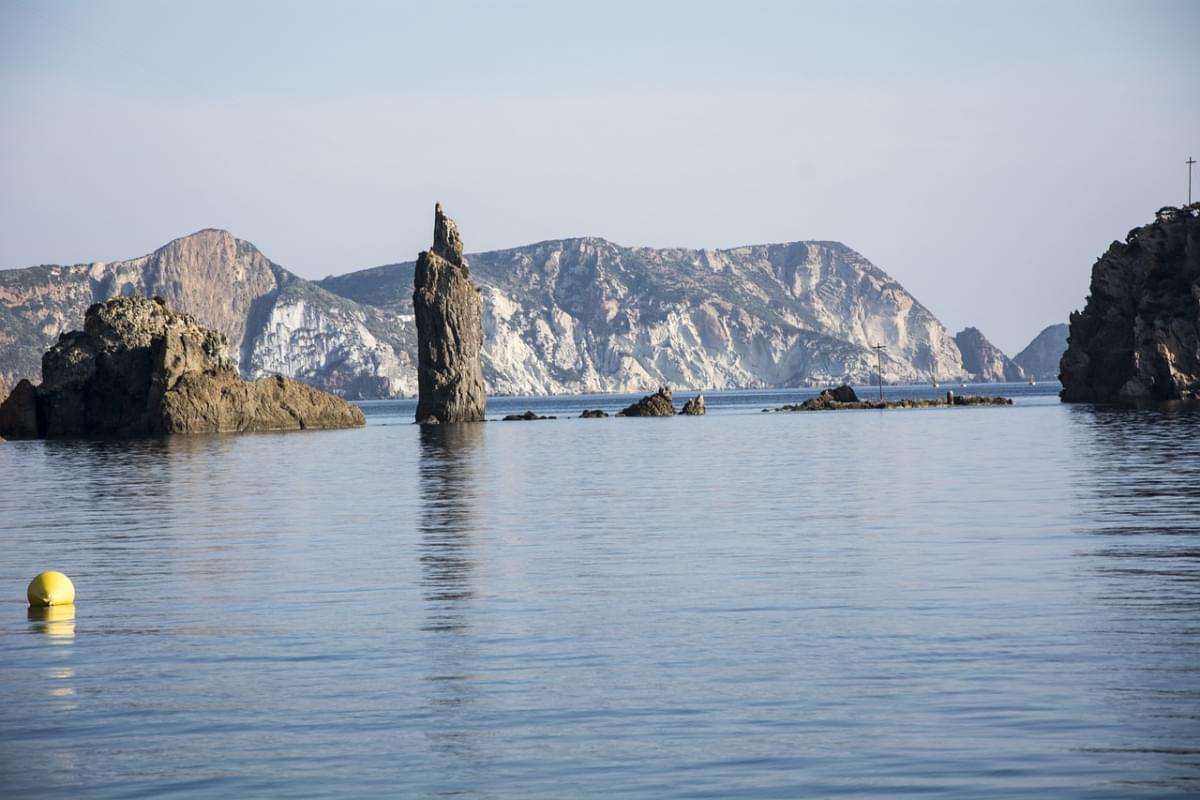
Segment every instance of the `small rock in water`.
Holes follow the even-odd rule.
[[[655,394],[646,396],[640,400],[619,412],[617,416],[633,417],[656,416],[674,416],[676,412],[673,406],[671,387],[663,386]]]
[[[594,410],[585,410],[581,413],[580,418],[606,418],[610,415],[606,411],[599,409]]]
[[[510,414],[503,417],[502,421],[523,421],[542,420],[557,419],[557,416],[540,416],[531,410],[520,414]]]
[[[703,395],[697,395],[696,397],[686,401],[680,413],[683,415],[694,416],[704,415],[706,410],[705,405],[705,401]]]

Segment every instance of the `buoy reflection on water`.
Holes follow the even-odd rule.
[[[73,639],[75,634],[75,626],[76,610],[74,605],[67,605],[53,606],[30,607],[27,612],[27,618],[33,624],[31,629],[56,639]]]

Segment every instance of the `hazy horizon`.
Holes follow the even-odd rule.
[[[1,133],[0,268],[132,258],[205,226],[226,228],[296,274],[310,279],[413,258],[429,244],[434,200],[458,220],[469,252],[501,249],[549,239],[596,235],[626,246],[714,248],[800,240],[840,240],[897,279],[953,332],[972,324],[1010,355],[1084,303],[1092,264],[1112,240],[1151,220],[1157,208],[1186,201],[1186,157],[1200,154],[1200,105],[1188,87],[1200,68],[1200,4],[1166,1],[990,5],[957,3],[727,6],[711,3],[606,4],[602,7],[467,3],[436,7],[357,3],[347,7],[263,2],[205,4],[10,2],[0,5],[0,107],[8,123]]]

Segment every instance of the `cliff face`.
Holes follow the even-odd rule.
[[[854,251],[834,242],[808,242],[719,250],[624,248],[601,239],[570,239],[471,255],[472,274],[482,287],[484,306],[484,373],[492,393],[529,394],[643,390],[665,384],[691,388],[760,387],[871,380],[875,373],[874,343],[885,343],[884,378],[892,382],[966,377],[956,344],[940,322],[895,281]],[[321,284],[332,292],[402,314],[410,308],[405,296],[414,265],[406,262],[327,279]]]
[[[599,238],[556,240],[469,256],[472,279],[481,287],[484,378],[490,393],[525,394],[652,390],[665,383],[684,389],[789,386],[874,381],[876,359],[871,345],[885,344],[883,371],[886,382],[954,381],[968,377],[957,343],[941,323],[896,281],[851,249],[835,242],[800,242],[716,250],[626,248]],[[0,271],[0,377],[10,384],[39,373],[41,353],[93,303],[114,295],[161,295],[173,306],[213,322],[231,341],[231,355],[246,379],[279,373],[354,399],[417,394],[417,341],[412,299],[414,261],[365,270],[315,283],[300,279],[225,231],[206,230],[172,243],[150,255],[128,261]]]
[[[1071,314],[1068,347],[1061,360],[1062,400],[1070,402],[1111,402],[1137,404],[1200,398],[1200,202],[1182,209],[1162,208],[1152,223],[1129,232],[1124,243],[1115,241],[1093,266],[1089,296],[1083,311]]]
[[[250,243],[237,239],[225,231],[207,229],[172,242],[148,255],[124,261],[0,271],[0,378],[11,382],[40,375],[41,354],[61,332],[69,330],[92,304],[114,296],[161,296],[169,306],[195,315],[227,336],[231,357],[244,378],[256,378],[281,372],[323,389],[353,397],[378,397],[414,393],[416,384],[411,352],[415,336],[403,319],[338,297],[272,263]]]
[[[1023,370],[990,342],[977,328],[969,327],[955,335],[955,340],[961,353],[964,367],[974,380],[980,382],[1012,382],[1026,379]]]
[[[1044,328],[1013,360],[1024,372],[1028,377],[1040,380],[1057,380],[1061,358],[1066,349],[1069,327],[1066,323],[1060,323]]]

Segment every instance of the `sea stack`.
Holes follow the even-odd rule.
[[[242,381],[228,353],[228,337],[199,323],[194,317],[169,310],[161,298],[120,297],[92,305],[85,314],[83,330],[66,333],[43,355],[41,386],[22,380],[0,407],[0,435],[10,438],[67,438],[85,436],[130,437],[167,434],[291,430],[352,427],[366,424],[361,410],[344,400],[280,376]]]
[[[1068,345],[1060,364],[1061,398],[1067,402],[1092,402],[1140,405],[1171,401],[1200,399],[1200,202],[1183,208],[1160,208],[1153,223],[1130,231],[1124,242],[1114,242],[1093,266],[1089,296],[1084,311],[1071,313]]]
[[[439,202],[435,207],[434,240],[431,250],[420,253],[415,269],[413,303],[418,339],[418,403],[415,421],[424,424],[480,421],[484,419],[486,395],[481,362],[482,338],[482,302],[479,289],[471,281],[456,223],[446,216]]]

